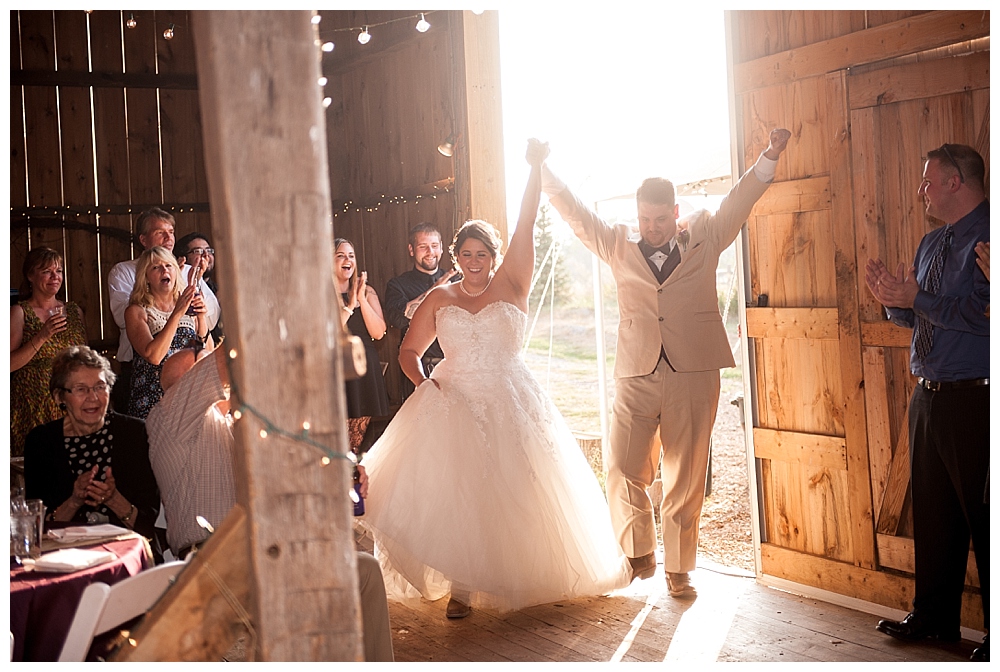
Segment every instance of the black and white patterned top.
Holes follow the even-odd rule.
[[[103,428],[87,436],[64,436],[64,443],[70,468],[78,477],[96,465],[100,468],[94,479],[103,479],[105,467],[111,467],[112,457],[111,448],[114,437],[110,430],[110,422],[106,419]],[[104,505],[100,505],[96,510],[101,514],[108,516],[108,508]]]

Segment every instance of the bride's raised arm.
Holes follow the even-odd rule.
[[[517,224],[506,253],[501,268],[518,295],[527,300],[535,259],[534,240],[533,231],[541,196],[541,166],[549,152],[548,144],[532,138],[528,142],[526,158],[531,168],[522,202]]]

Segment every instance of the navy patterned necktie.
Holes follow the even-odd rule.
[[[941,278],[945,261],[953,239],[953,227],[948,225],[940,241],[932,259],[930,265],[923,289],[936,296],[939,291]],[[929,354],[933,344],[933,324],[917,315],[915,346],[915,353],[920,361],[924,361]]]

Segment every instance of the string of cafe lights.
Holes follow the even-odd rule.
[[[439,193],[440,194],[452,193],[453,189],[453,182],[449,181],[447,185],[443,187],[435,187],[436,193],[426,194],[418,194],[411,196],[403,194],[386,198],[386,194],[382,194],[377,202],[367,205],[356,205],[353,200],[348,200],[344,201],[342,207],[332,214],[335,218],[341,215],[349,213],[353,209],[354,213],[367,212],[377,212],[380,207],[392,205],[406,204],[410,203],[417,204],[422,200],[427,199],[436,200]]]
[[[244,398],[239,392],[231,363],[238,356],[237,349],[229,349],[226,358],[226,365],[229,370],[230,388],[230,401],[236,398],[238,405],[232,412],[232,416],[235,421],[239,421],[245,415],[252,415],[263,426],[257,431],[261,439],[266,439],[272,436],[280,436],[310,447],[321,453],[320,463],[324,466],[329,465],[333,459],[343,459],[357,465],[357,457],[351,452],[343,453],[313,439],[309,434],[311,423],[307,420],[303,421],[300,430],[288,430],[278,425],[249,403]],[[349,491],[350,498],[356,503],[358,496],[352,487]]]
[[[320,31],[320,35],[331,35],[335,33],[357,33],[357,41],[364,46],[369,43],[373,36],[371,29],[399,22],[416,20],[414,29],[422,33],[426,32],[432,27],[426,17],[440,10],[430,10],[410,15],[399,17],[375,23],[364,24],[350,27],[336,28]],[[321,51],[328,53],[334,51],[335,43],[331,40],[321,41]],[[312,18],[312,23],[317,26],[322,20],[321,14],[315,14]],[[480,9],[471,10],[474,14],[481,15],[484,10]]]

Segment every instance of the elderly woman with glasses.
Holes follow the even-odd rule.
[[[60,352],[54,359],[49,387],[52,396],[64,414],[63,418],[38,426],[29,433],[25,441],[24,470],[26,497],[43,499],[52,521],[98,524],[109,523],[125,527],[151,538],[160,505],[160,496],[148,456],[148,442],[144,421],[109,411],[109,396],[115,377],[108,360],[87,346],[73,346]]]

